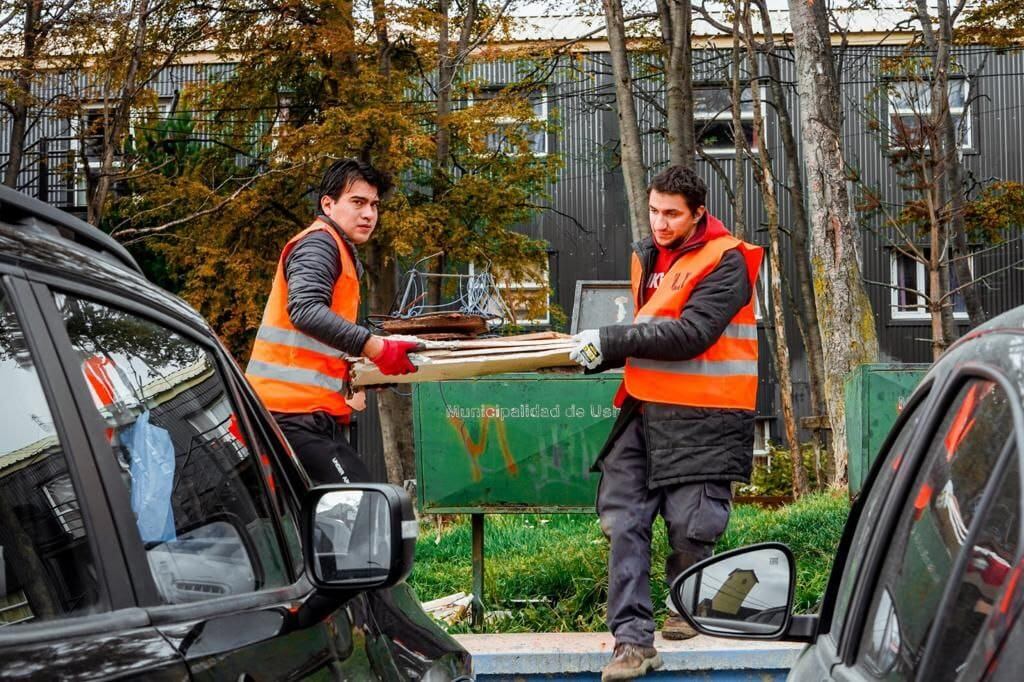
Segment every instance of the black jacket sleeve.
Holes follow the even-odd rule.
[[[344,319],[333,312],[330,307],[335,284],[342,271],[337,244],[331,236],[323,232],[312,232],[301,239],[292,250],[285,262],[285,276],[288,283],[287,310],[293,325],[302,332],[350,355],[359,356],[370,334],[368,330]]]
[[[601,350],[605,358],[603,368],[622,365],[627,357],[674,361],[690,359],[706,351],[722,334],[732,319],[751,298],[752,292],[745,260],[737,249],[724,254],[718,266],[694,288],[678,320],[658,324],[652,323],[607,326],[600,329]]]

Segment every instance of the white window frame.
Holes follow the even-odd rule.
[[[74,151],[74,201],[72,205],[76,207],[84,207],[88,205],[88,192],[87,177],[82,165],[81,143],[82,144],[89,111],[102,111],[110,107],[109,103],[99,102],[84,102],[79,105],[79,111],[78,115],[70,119],[70,133],[69,149]],[[90,170],[100,169],[101,161],[93,157],[87,157],[86,162]],[[119,168],[121,164],[121,158],[115,158],[113,166]]]
[[[735,155],[735,142],[733,141],[727,145],[707,147],[700,144],[699,132],[704,123],[711,122],[727,123],[731,126],[733,118],[731,105],[728,109],[718,112],[707,112],[708,115],[702,115],[695,106],[693,113],[695,142],[701,151],[713,157],[726,157]],[[752,100],[752,96],[744,97],[742,93],[750,93],[752,89],[749,85],[741,90],[741,121],[754,121],[753,101],[750,101],[750,112],[743,111],[744,103],[748,98]],[[726,91],[731,101],[730,85],[709,83],[704,84],[696,83],[692,86],[694,91],[703,90],[719,90]],[[762,85],[760,99],[762,118],[763,122],[767,120],[766,111],[766,89]],[[757,151],[757,139],[752,142],[752,151]]]
[[[907,292],[922,299],[927,295],[928,274],[924,263],[910,258],[893,248],[890,252],[890,315],[892,320],[906,320],[921,321],[932,319],[925,300],[911,310],[901,308],[899,301],[900,294],[903,290],[899,288],[899,262],[902,258],[914,263],[915,269],[915,292],[921,293]],[[954,320],[968,320],[969,316],[967,311],[953,311]],[[974,258],[972,254],[968,259],[968,265],[973,276],[975,269]],[[955,295],[963,295],[962,291]]]
[[[918,118],[930,116],[932,112],[930,93],[930,83],[925,80],[902,78],[889,81],[886,99],[888,108],[889,150],[900,151],[905,148],[896,142],[894,134],[894,119],[913,116]],[[953,77],[948,80],[951,98],[953,87],[963,87],[961,105],[955,107],[949,104],[949,116],[958,117],[957,134],[957,148],[961,151],[973,151],[973,127],[969,101],[971,94],[971,86],[970,79],[966,77]],[[917,88],[917,101],[909,105],[900,106],[894,97],[894,91],[898,92],[900,85]],[[924,149],[930,148],[926,141]],[[926,94],[922,95],[922,89]]]
[[[82,169],[81,148],[84,130],[90,111],[101,111],[112,108],[113,104],[108,102],[95,101],[80,103],[78,116],[70,119],[70,135],[69,148],[74,151],[75,165],[74,173],[75,177],[74,200],[73,206],[82,207],[87,206],[87,178]],[[157,112],[160,118],[167,118],[173,101],[173,97],[160,97],[157,101]],[[143,110],[132,108],[129,123],[129,134],[137,138],[137,131],[136,127],[141,121]],[[100,165],[100,160],[89,157],[87,161],[90,170],[98,169]],[[118,156],[114,161],[114,168],[120,168],[123,160]]]
[[[546,126],[550,117],[550,113],[548,100],[550,92],[549,85],[539,85],[531,90],[527,97],[528,102],[531,94],[539,95],[540,112],[534,111],[534,115],[528,122],[512,117],[499,117],[494,121],[499,131],[508,126],[529,122],[542,124]],[[530,154],[535,157],[546,157],[550,152],[548,134],[545,129],[532,134],[543,140],[543,149],[539,150],[531,145]],[[506,84],[493,84],[482,88],[484,92],[498,93],[508,85]],[[489,152],[497,152],[501,150],[492,146],[489,139],[485,142]],[[473,106],[477,99],[471,96],[468,101],[469,106]],[[481,97],[481,101],[488,99]]]
[[[755,418],[754,442],[753,451],[754,456],[767,457],[770,453],[769,444],[771,436],[771,419],[765,418]]]
[[[501,295],[510,314],[515,315],[513,308],[503,294],[507,291],[532,290],[538,291],[550,290],[550,265],[546,261],[543,271],[544,280],[540,282],[530,279],[513,282],[506,282],[499,276],[492,272],[496,289]],[[551,304],[550,297],[545,297],[545,314],[542,318],[519,319],[508,320],[507,322],[519,326],[542,326],[551,324]],[[468,272],[470,276],[475,274],[475,264],[470,262]]]
[[[157,100],[156,113],[159,119],[164,120],[168,118],[174,99],[173,97],[159,97]],[[143,115],[151,112],[148,110],[133,108],[131,113],[130,128],[130,133],[133,138],[138,138],[136,126],[143,122]]]
[[[766,256],[762,258],[759,270],[757,285],[754,290],[754,299],[753,303],[756,322],[763,322],[765,318],[761,310],[760,301],[764,301],[766,310],[771,305],[770,292],[770,272],[769,259],[766,252]]]

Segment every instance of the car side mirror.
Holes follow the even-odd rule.
[[[748,639],[775,639],[789,633],[795,583],[795,563],[790,549],[781,543],[763,543],[733,550],[707,559],[691,567],[678,576],[671,588],[671,597],[676,609],[688,619],[699,632],[707,635]]]
[[[401,487],[383,484],[348,484],[316,487],[308,491],[304,503],[304,550],[311,581],[320,590],[345,592],[392,586],[402,580],[411,572],[418,528],[410,497]]]

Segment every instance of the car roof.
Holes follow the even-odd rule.
[[[983,364],[999,370],[1014,386],[1020,399],[1024,401],[1024,306],[1020,306],[997,316],[970,331],[953,344],[932,366],[922,384],[926,383],[931,379],[939,379],[969,364]]]
[[[148,281],[129,252],[107,234],[71,215],[6,187],[0,186],[0,261],[21,268],[60,276],[91,286],[96,286],[126,297],[144,300],[146,304],[180,317],[209,330],[205,320],[185,302]]]
[[[56,230],[65,238],[89,247],[137,272],[142,271],[127,249],[111,237],[97,228],[68,213],[8,187],[0,185],[0,214],[5,222],[14,224],[47,226],[50,230]]]

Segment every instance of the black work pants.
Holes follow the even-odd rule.
[[[348,443],[346,427],[338,422],[333,416],[324,412],[298,414],[274,413],[275,419],[299,460],[314,484],[372,482],[370,473],[357,451]]]
[[[650,590],[651,542],[653,523],[659,512],[665,520],[671,552],[666,559],[666,578],[669,584],[688,567],[710,556],[715,544],[726,528],[731,508],[731,490],[728,482],[683,483],[652,488],[648,486],[648,456],[641,415],[637,413],[621,431],[602,463],[602,474],[597,497],[597,510],[602,530],[610,542],[607,622],[617,644],[628,643],[644,646],[653,646],[655,627]]]

